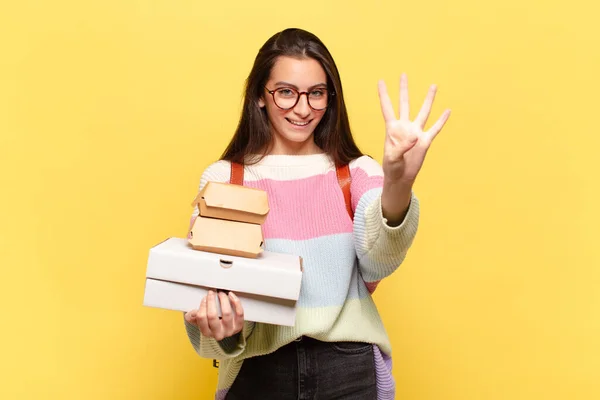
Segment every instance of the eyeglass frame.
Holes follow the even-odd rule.
[[[290,110],[294,108],[298,103],[302,95],[306,95],[307,103],[310,108],[315,111],[322,111],[328,108],[332,99],[335,95],[335,91],[331,91],[327,88],[321,88],[328,92],[327,93],[329,97],[327,103],[327,105],[323,108],[318,109],[313,107],[310,103],[309,97],[309,92],[305,91],[301,92],[296,89],[292,87],[287,86],[278,88],[273,90],[269,90],[266,86],[264,87],[267,91],[272,96],[274,104],[281,110]],[[282,89],[289,89],[294,91],[298,94],[296,101],[293,106],[288,108],[284,108],[278,105],[273,94],[277,91]]]

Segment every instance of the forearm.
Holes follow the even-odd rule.
[[[365,282],[373,282],[384,278],[394,272],[402,263],[412,243],[417,231],[419,218],[419,201],[413,193],[401,224],[390,226],[383,215],[382,198],[382,191],[373,191],[365,196],[359,203],[355,214],[354,239],[360,268]]]
[[[387,179],[380,165],[374,160],[368,157],[362,157],[352,164],[352,197],[355,202],[353,236],[360,270],[366,282],[372,282],[377,281],[391,274],[403,261],[413,241],[417,230],[419,219],[419,201],[412,191],[412,184],[400,184],[397,180]]]
[[[399,226],[404,220],[408,211],[412,195],[412,184],[410,183],[394,181],[384,178],[381,199],[382,212],[383,216],[387,221],[388,226],[393,227]]]

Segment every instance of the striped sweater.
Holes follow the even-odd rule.
[[[185,322],[187,334],[196,352],[202,357],[220,360],[220,371],[215,399],[222,400],[236,378],[244,359],[270,353],[304,335],[323,341],[360,341],[372,343],[375,351],[376,374],[379,400],[394,399],[395,386],[391,371],[391,344],[370,292],[377,282],[394,272],[403,261],[417,231],[419,215],[419,202],[413,194],[407,215],[399,227],[389,227],[382,215],[381,202],[383,175],[381,166],[366,155],[350,162],[352,207],[354,212],[354,221],[348,216],[343,195],[337,181],[335,166],[326,154],[308,155],[269,155],[257,164],[245,167],[244,185],[265,190],[268,195],[270,212],[263,226],[265,250],[298,255],[303,258],[304,271],[297,308],[296,323],[293,327],[246,322],[241,333],[219,342],[203,336],[195,325]],[[229,162],[221,160],[210,165],[201,176],[200,189],[209,181],[229,182],[231,166]],[[195,208],[192,218],[199,214]]]

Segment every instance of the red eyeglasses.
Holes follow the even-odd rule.
[[[334,95],[334,92],[330,92],[325,88],[316,88],[309,91],[300,92],[294,88],[288,87],[284,87],[273,90],[270,90],[265,87],[266,90],[272,95],[275,105],[282,110],[288,110],[294,108],[297,104],[301,95],[306,95],[309,107],[316,111],[321,111],[327,108],[331,99]]]

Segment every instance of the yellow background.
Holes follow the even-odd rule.
[[[242,86],[259,47],[270,35],[290,25],[306,28],[322,38],[333,53],[341,73],[354,132],[363,150],[381,160],[384,130],[377,95],[377,79],[384,77],[395,99],[400,72],[408,72],[413,117],[431,82],[440,85],[433,116],[450,106],[454,113],[430,152],[416,187],[422,203],[421,231],[404,266],[380,287],[375,295],[393,343],[398,400],[600,399],[600,253],[594,246],[600,220],[598,182],[598,114],[600,29],[597,24],[598,6],[592,2],[435,0],[429,2],[265,1],[56,1],[4,1],[0,7],[0,264],[1,268],[0,399],[210,399],[218,376],[210,361],[198,358],[188,343],[180,313],[142,307],[146,251],[166,236],[184,236],[201,171],[221,154],[239,118]]]

